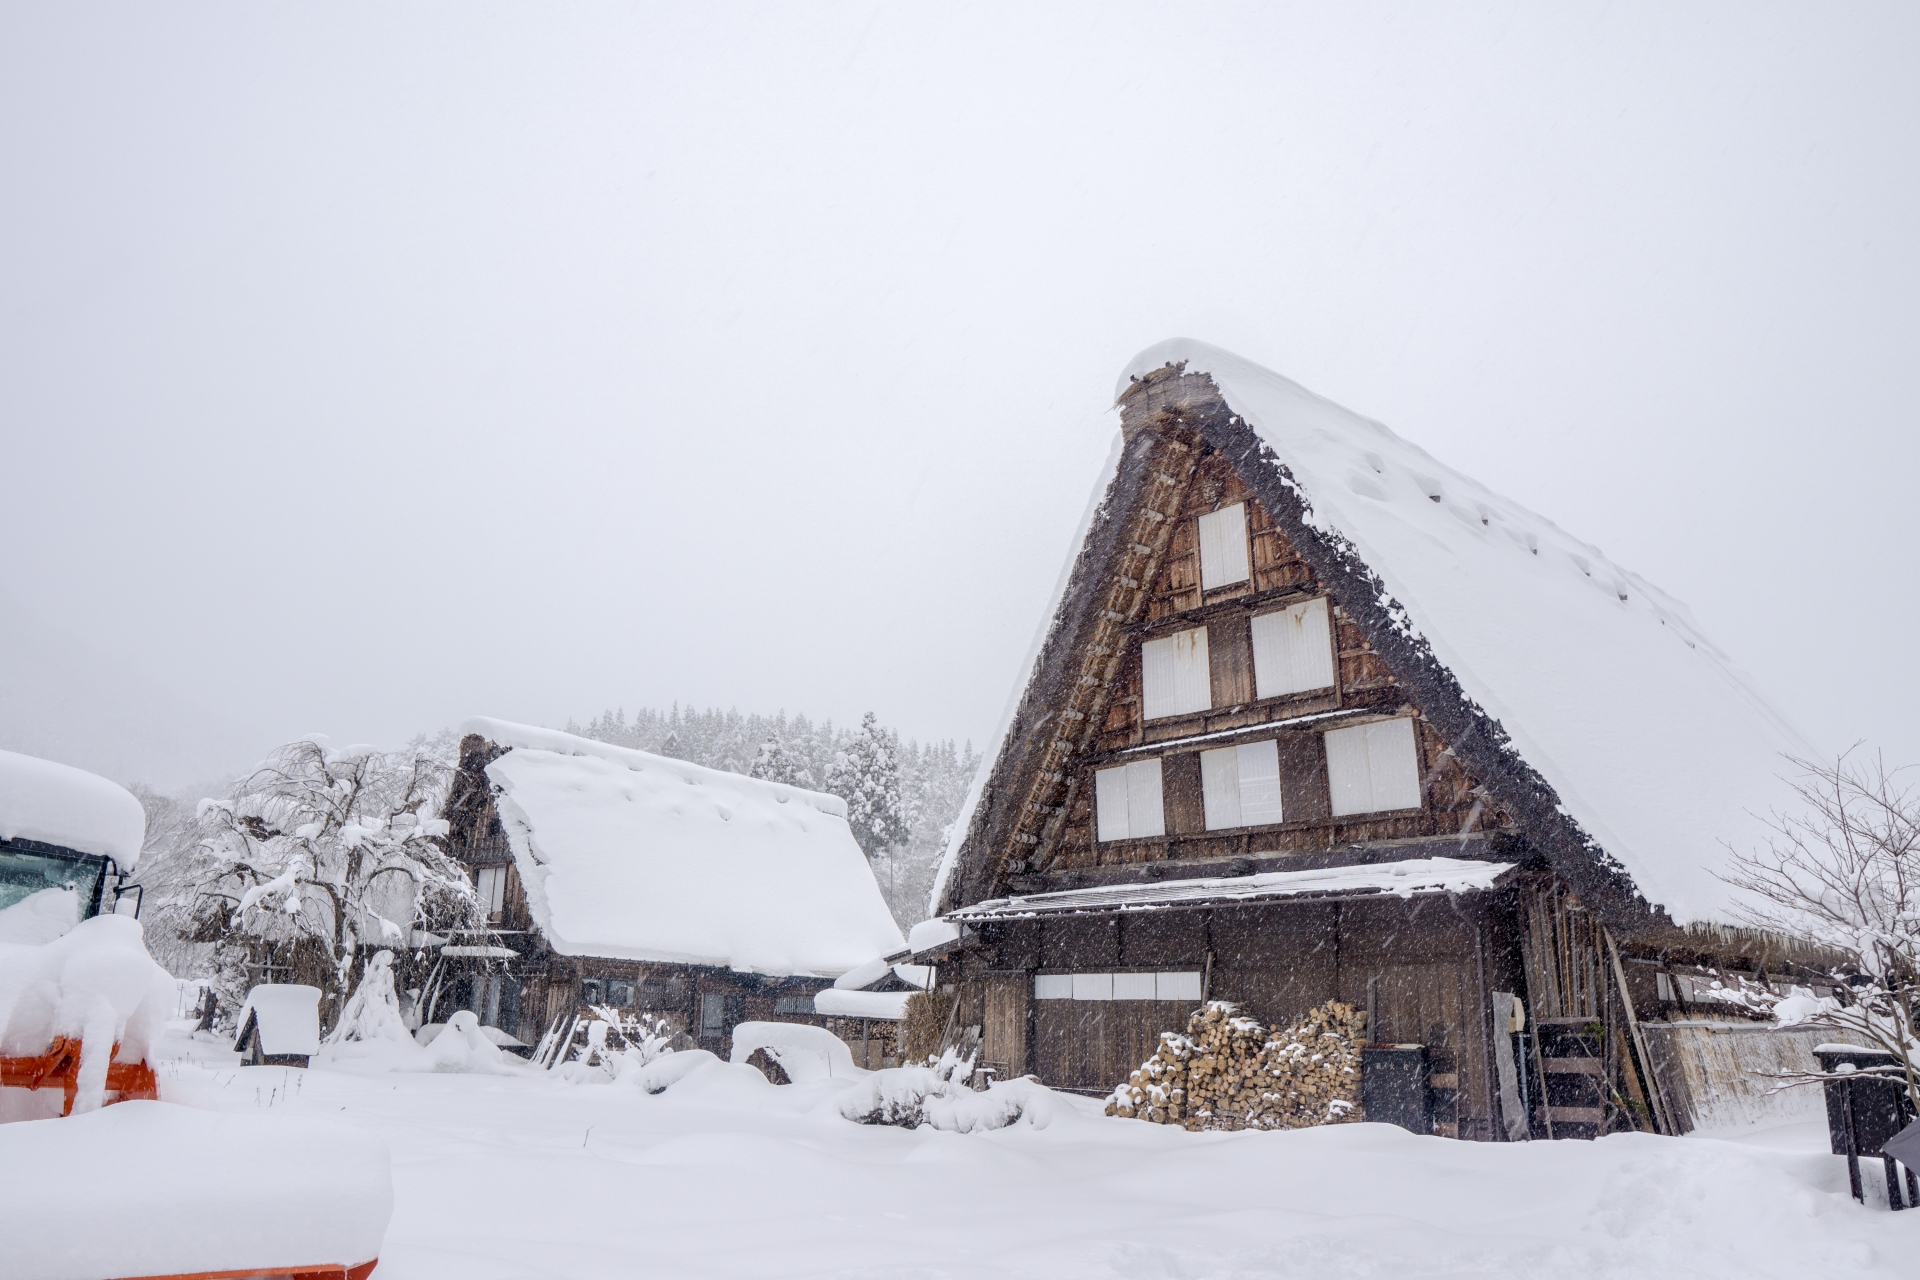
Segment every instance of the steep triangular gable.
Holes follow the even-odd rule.
[[[1226,462],[1274,527],[1267,559],[1255,572],[1308,574],[1331,597],[1383,680],[1420,711],[1420,723],[1536,852],[1617,930],[1634,931],[1654,919],[1626,862],[1592,833],[1636,829],[1635,813],[1608,821],[1584,793],[1574,813],[1486,707],[1504,672],[1472,670],[1477,698],[1435,650],[1432,623],[1449,612],[1364,561],[1358,544],[1329,516],[1340,505],[1315,495],[1273,447],[1273,436],[1238,411],[1213,375],[1155,357],[1196,353],[1214,368],[1227,368],[1229,392],[1274,414],[1275,397],[1300,396],[1319,417],[1306,424],[1315,445],[1334,435],[1365,471],[1341,478],[1362,501],[1391,502],[1388,484],[1410,485],[1451,520],[1476,523],[1486,539],[1505,538],[1518,556],[1557,558],[1551,571],[1581,579],[1543,591],[1524,573],[1487,586],[1525,594],[1491,609],[1495,621],[1535,618],[1547,638],[1593,611],[1571,591],[1606,592],[1624,608],[1635,594],[1677,651],[1700,654],[1700,662],[1662,676],[1712,682],[1754,710],[1745,722],[1716,705],[1743,754],[1734,764],[1770,782],[1795,738],[1695,631],[1682,608],[1552,527],[1449,471],[1396,437],[1235,358],[1192,344],[1178,351],[1148,353],[1121,397],[1124,442],[1006,734],[950,847],[936,901],[944,909],[996,895],[1028,872],[1044,868],[1085,799],[1072,796],[1074,762],[1086,759],[1124,688],[1130,647],[1154,617],[1193,608],[1191,573],[1175,563],[1192,549],[1175,542],[1171,514],[1208,482],[1209,456]],[[1682,907],[1683,920],[1709,915],[1700,874],[1659,875],[1658,855],[1637,847],[1634,870]],[[1710,820],[1673,833],[1681,857],[1709,863],[1699,832]],[[1659,732],[1660,705],[1621,708]],[[1552,732],[1529,739],[1563,779],[1576,775],[1540,747]],[[1672,812],[1670,795],[1649,795],[1648,806]],[[1488,646],[1468,643],[1451,652],[1484,655]],[[1644,771],[1644,761],[1622,758],[1622,772]],[[1282,545],[1297,558],[1297,566],[1274,559]],[[1749,834],[1736,821],[1721,839]],[[1724,815],[1724,796],[1702,799]],[[1575,696],[1569,715],[1591,714]],[[1256,563],[1263,555],[1259,531],[1252,539]],[[1608,792],[1605,777],[1588,791]]]

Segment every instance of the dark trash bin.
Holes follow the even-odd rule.
[[[1421,1044],[1367,1044],[1362,1049],[1362,1106],[1366,1121],[1394,1124],[1416,1134],[1432,1135],[1433,1125],[1427,1047]]]
[[[1911,1166],[1906,1170],[1907,1198],[1903,1200],[1896,1158],[1885,1150],[1886,1144],[1916,1118],[1904,1084],[1896,1080],[1857,1073],[1863,1068],[1894,1065],[1899,1059],[1890,1052],[1840,1044],[1822,1044],[1813,1050],[1824,1074],[1825,1099],[1832,1153],[1847,1157],[1851,1192],[1855,1199],[1865,1203],[1858,1160],[1863,1157],[1883,1159],[1886,1171],[1889,1206],[1895,1210],[1908,1207],[1908,1200],[1920,1206],[1920,1185]]]

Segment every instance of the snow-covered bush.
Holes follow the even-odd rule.
[[[362,1041],[384,1041],[412,1045],[414,1040],[403,1019],[393,978],[391,952],[382,949],[372,957],[366,966],[358,986],[346,1003],[335,1026],[325,1039],[328,1044]]]
[[[656,1015],[597,1005],[591,1007],[594,1017],[576,1020],[567,1031],[544,1043],[535,1051],[534,1061],[573,1083],[598,1083],[622,1078],[670,1053],[693,1048],[693,1042],[667,1020]]]
[[[235,1008],[264,956],[283,964],[309,956],[314,971],[294,975],[323,988],[335,1004],[345,997],[356,966],[374,947],[406,947],[413,927],[477,929],[485,924],[482,909],[465,869],[445,851],[446,822],[438,816],[452,773],[425,743],[395,753],[362,746],[336,750],[312,739],[286,744],[221,797],[200,802],[186,846],[154,870],[172,886],[156,907],[191,910],[195,940],[213,944],[215,978],[227,1006]]]
[[[1794,761],[1802,772],[1794,788],[1805,807],[1801,812],[1774,815],[1766,848],[1736,853],[1729,882],[1751,894],[1753,903],[1742,913],[1748,924],[1814,940],[1846,955],[1852,963],[1835,974],[1842,998],[1819,997],[1804,987],[1785,998],[1749,993],[1747,998],[1767,1002],[1779,1023],[1823,1027],[1894,1055],[1890,1065],[1862,1070],[1899,1082],[1920,1108],[1920,826],[1920,790],[1881,760],[1859,764],[1843,754],[1831,764]]]
[[[961,1058],[951,1049],[929,1062],[861,1074],[854,1086],[840,1093],[836,1103],[842,1116],[857,1123],[915,1128],[923,1124],[946,1131],[965,1133],[1003,1128],[1019,1122],[1042,1129],[1052,1118],[1049,1092],[1033,1080],[1024,1078],[994,1083],[978,1092],[967,1085],[975,1067],[971,1058]]]

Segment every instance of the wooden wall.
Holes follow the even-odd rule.
[[[1435,1073],[1436,1114],[1442,1134],[1484,1138],[1490,1134],[1489,1003],[1482,990],[1525,993],[1513,897],[1489,894],[1463,900],[1458,911],[1445,897],[1234,908],[1131,915],[1083,915],[980,926],[984,946],[948,969],[962,996],[956,1023],[983,1026],[983,1059],[1009,1074],[1035,1073],[1048,1085],[1092,1092],[1108,1092],[1151,1054],[1162,1032],[1184,1030],[1194,1002],[1034,1000],[1031,993],[1035,973],[1198,969],[1208,975],[1207,997],[1231,1001],[1268,1026],[1287,1024],[1328,999],[1344,1000],[1369,1014],[1370,1041],[1425,1044]]]

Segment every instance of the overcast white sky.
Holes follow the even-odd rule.
[[[1918,762],[1914,352],[1920,348],[1920,9],[1869,5],[1212,6],[52,5],[0,6],[0,742],[132,779],[183,782],[242,765],[295,733],[389,742],[478,713],[542,723],[672,700],[853,718],[869,708],[910,735],[985,738],[999,719],[1115,426],[1108,397],[1133,352],[1172,334],[1226,345],[1388,425],[1672,591],[1819,743],[1864,739]]]

